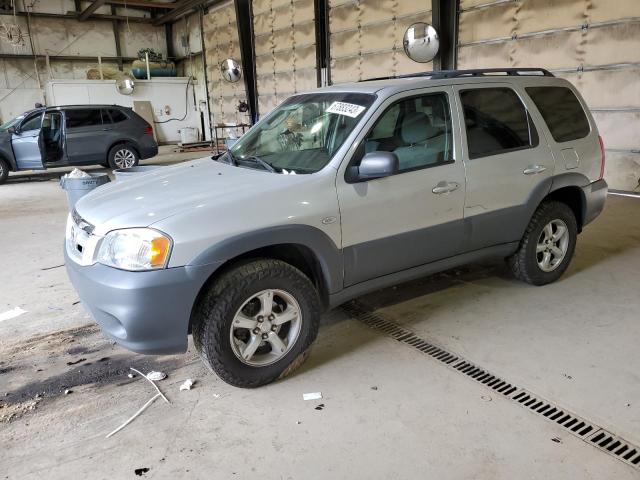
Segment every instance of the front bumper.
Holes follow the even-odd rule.
[[[190,266],[143,272],[128,272],[99,264],[82,266],[69,258],[65,248],[65,263],[69,277],[83,304],[105,333],[119,344],[132,351],[147,354],[170,354],[186,352],[187,347],[189,322],[193,306],[199,291],[215,268],[211,265],[199,266]]]
[[[608,185],[604,179],[601,179],[582,188],[585,200],[584,204],[583,219],[582,225],[585,226],[596,218],[603,210],[607,195],[608,189]]]

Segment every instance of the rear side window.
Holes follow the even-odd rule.
[[[589,134],[590,128],[588,120],[580,103],[574,94],[569,88],[563,87],[554,87],[544,86],[542,87],[528,87],[526,90],[540,112],[546,123],[553,137],[556,142],[564,142],[583,138]]]
[[[466,127],[469,158],[477,158],[519,149],[535,147],[538,143],[538,136],[532,121],[524,105],[518,96],[512,89],[504,87],[497,88],[481,88],[461,91],[460,95],[463,107]]]
[[[66,123],[67,128],[85,127],[88,126],[102,125],[101,109],[71,109],[65,111]]]
[[[110,116],[113,123],[118,123],[127,120],[128,118],[122,111],[114,109],[109,109],[111,110],[108,110]]]

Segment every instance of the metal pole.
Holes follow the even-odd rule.
[[[102,64],[102,60],[101,56],[98,56],[99,71],[100,79],[103,80],[104,80]]]
[[[147,73],[147,80],[150,80],[151,78],[149,62],[149,52],[145,52],[146,71]]]

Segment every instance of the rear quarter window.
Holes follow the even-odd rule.
[[[569,88],[561,87],[541,86],[543,87],[527,87],[526,91],[540,112],[549,129],[551,134],[556,142],[565,142],[586,137],[590,132],[590,128],[588,120],[582,107],[575,95]]]
[[[128,120],[128,117],[122,111],[114,109],[109,109],[111,110],[108,110],[110,116],[113,123],[117,123]]]

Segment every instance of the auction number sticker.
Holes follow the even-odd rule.
[[[355,104],[348,103],[344,102],[340,102],[336,101],[331,104],[326,110],[327,113],[331,113],[348,116],[352,118],[358,117],[365,109],[365,107]]]

